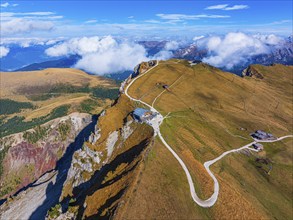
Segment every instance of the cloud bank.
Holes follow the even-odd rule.
[[[138,63],[152,59],[165,60],[173,57],[173,52],[179,48],[180,44],[175,41],[168,41],[162,50],[153,56],[147,56],[147,51],[142,45],[124,40],[118,41],[111,36],[101,37],[96,36],[92,37],[73,38],[46,49],[45,53],[49,56],[55,57],[78,54],[81,58],[74,67],[99,75],[121,72],[121,71],[132,70]]]
[[[147,56],[147,51],[142,45],[124,40],[118,40],[110,36],[104,37],[90,37],[74,38],[60,42],[49,48],[45,51],[48,56],[56,57],[76,54],[82,57],[74,67],[96,74],[100,75],[119,72],[127,70],[132,70],[136,64],[152,59],[165,60],[174,57],[174,51],[176,52],[180,47],[185,46],[183,41],[168,41],[162,50],[153,56]],[[204,55],[202,61],[217,67],[222,68],[231,69],[238,65],[246,64],[255,56],[263,54],[268,54],[281,45],[282,38],[272,34],[270,35],[250,35],[239,32],[232,32],[225,35],[217,36],[205,36],[203,35],[194,37],[193,40],[196,44],[199,50],[207,51]]]
[[[63,18],[64,17],[60,15],[56,15],[54,12],[46,11],[23,12],[19,12],[3,11],[5,12],[0,12],[1,28],[1,33],[2,37],[5,36],[10,36],[14,37],[15,34],[26,34],[24,33],[30,34],[35,31],[51,31],[56,24],[56,20],[57,21]],[[11,5],[14,6],[15,4]]]
[[[149,60],[146,55],[147,53],[144,47],[138,44],[124,41],[125,42],[119,42],[110,36],[105,37],[92,37],[74,38],[49,48],[45,51],[47,55],[57,57],[55,56],[60,56],[76,54],[81,56],[81,58],[74,67],[85,70],[92,73],[100,75],[128,70],[132,70],[135,65],[143,61]]]
[[[38,45],[46,45],[48,46],[53,45],[65,39],[61,38],[52,39],[38,38],[30,38],[16,37],[14,38],[1,38],[0,43],[3,46],[10,46],[11,44],[16,45],[17,45],[20,47],[25,48]]]
[[[173,57],[173,51],[177,50],[179,48],[180,44],[176,41],[171,41],[167,42],[163,49],[164,50],[162,50],[153,56],[152,59],[161,60],[165,60],[169,59]]]
[[[43,21],[29,20],[20,18],[16,18],[9,21],[5,22],[2,23],[1,28],[1,34],[5,35],[10,34],[27,33],[33,31],[48,31],[52,29],[54,25],[52,22],[48,21]]]
[[[9,48],[2,46],[0,46],[0,58],[7,56],[7,55],[9,52],[10,51]]]
[[[236,65],[247,62],[252,56],[269,53],[271,48],[279,44],[281,39],[274,35],[253,35],[253,36],[238,32],[236,33],[229,33],[222,37],[218,36],[207,37],[197,41],[199,46],[208,50],[208,56],[202,61],[218,67],[224,67],[228,69],[232,68]]]

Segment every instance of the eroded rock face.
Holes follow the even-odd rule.
[[[133,130],[130,125],[133,123],[133,120],[131,120],[127,122],[123,127],[121,131],[121,133],[123,140],[126,140],[133,132]]]
[[[121,149],[122,145],[127,142],[137,126],[129,116],[127,119],[128,111],[123,114],[124,120],[121,120],[121,124],[116,124],[117,127],[113,128],[113,130],[108,132],[104,141],[100,141],[103,130],[108,124],[101,123],[105,117],[111,117],[111,114],[106,114],[105,110],[100,116],[94,130],[89,137],[88,141],[84,143],[82,148],[78,150],[74,153],[73,158],[68,174],[66,181],[64,184],[63,196],[61,197],[66,197],[67,195],[72,194],[72,189],[76,187],[80,187],[84,183],[88,181],[96,171],[101,170],[103,166],[113,159]],[[113,111],[112,114],[116,114]]]
[[[119,132],[115,131],[111,133],[108,138],[107,141],[106,145],[107,149],[107,156],[108,158],[112,155],[114,148],[115,145],[118,140],[118,133]]]
[[[99,164],[104,153],[100,152],[94,151],[89,148],[84,144],[82,148],[75,152],[70,168],[68,172],[68,175],[66,184],[70,183],[71,182],[73,187],[75,187],[83,183],[88,180],[85,176],[81,175],[84,173],[92,173],[94,168],[93,166]]]
[[[20,177],[20,185],[15,188],[23,187],[39,177],[44,173],[54,168],[58,159],[58,151],[62,153],[65,149],[65,146],[61,143],[40,143],[39,146],[23,141],[15,146],[10,148],[7,155],[5,159],[5,165],[4,163],[5,170],[9,171],[8,175],[13,172],[17,176],[23,175],[20,171],[26,169],[30,172],[24,175],[23,178]]]
[[[0,180],[0,199],[5,198],[38,179],[43,174],[55,168],[58,160],[63,156],[68,146],[73,143],[75,138],[80,132],[84,128],[91,122],[91,117],[89,114],[79,113],[73,113],[69,115],[61,118],[58,118],[46,123],[38,128],[28,130],[28,131],[15,134],[2,138],[1,143],[1,149],[6,151],[2,165],[3,171]],[[43,133],[38,133],[37,129]]]

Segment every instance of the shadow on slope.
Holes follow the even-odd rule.
[[[146,138],[138,144],[132,147],[118,156],[108,164],[104,165],[101,169],[96,171],[90,180],[80,185],[73,189],[73,197],[76,198],[76,202],[72,206],[78,205],[79,207],[77,217],[77,219],[81,219],[85,218],[92,219],[109,219],[116,209],[117,207],[115,204],[122,196],[127,187],[125,184],[117,193],[109,198],[99,207],[95,207],[97,208],[97,214],[89,217],[84,217],[85,208],[84,205],[87,197],[92,195],[96,192],[112,184],[117,182],[124,177],[130,172],[134,170],[138,165],[140,160],[136,160],[139,155],[144,151],[149,144],[150,140],[149,138]],[[113,178],[104,182],[106,177],[109,172],[114,172],[123,162],[128,164],[127,168],[123,170],[124,171]],[[71,198],[67,197],[62,202],[63,204]],[[106,209],[107,211],[105,215],[102,214]]]
[[[57,163],[55,170],[58,172],[55,183],[50,182],[46,190],[46,198],[44,202],[34,211],[30,217],[31,220],[37,219],[35,220],[45,219],[47,212],[50,208],[58,203],[62,192],[63,185],[67,178],[68,172],[70,168],[73,157],[74,152],[81,148],[85,140],[87,140],[90,135],[94,130],[94,128],[97,122],[98,116],[92,116],[92,122],[88,125],[79,133],[75,139],[75,141],[68,146],[65,153],[62,157]],[[36,186],[31,186],[34,187]]]

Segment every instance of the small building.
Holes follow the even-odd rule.
[[[254,149],[259,150],[257,151],[262,151],[263,149],[263,145],[259,143],[256,143],[252,145]]]
[[[155,116],[152,111],[146,109],[140,108],[136,108],[133,112],[132,114],[134,119],[137,121],[142,122],[147,122],[145,121],[150,120]]]
[[[261,130],[258,130],[251,134],[251,135],[254,139],[263,140],[274,140],[276,139],[272,134],[265,132]]]

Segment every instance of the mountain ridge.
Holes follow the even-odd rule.
[[[238,154],[232,154],[210,168],[219,181],[220,189],[219,199],[211,209],[203,209],[193,203],[185,176],[177,162],[157,138],[153,138],[153,132],[148,125],[137,123],[131,118],[131,112],[138,107],[143,107],[138,103],[130,101],[123,93],[119,97],[113,105],[102,112],[92,133],[86,140],[82,148],[74,153],[60,201],[48,211],[47,218],[54,219],[58,217],[83,218],[141,218],[145,216],[160,218],[220,218],[220,216],[233,216],[230,210],[235,210],[239,218],[250,216],[257,218],[275,216],[290,217],[289,206],[283,202],[291,192],[288,171],[284,169],[284,160],[292,167],[292,159],[289,154],[292,140],[285,140],[281,143],[271,144],[264,144],[264,151],[260,153],[242,151]],[[292,94],[288,89],[292,84],[292,66],[275,65],[267,67],[259,65],[252,66],[255,71],[262,75],[263,79],[246,76],[241,77],[220,70],[207,64],[201,63],[195,65],[185,60],[160,61],[159,65],[134,82],[129,89],[130,95],[152,105],[166,117],[160,131],[168,143],[184,161],[192,176],[196,191],[201,198],[208,198],[213,190],[213,183],[203,167],[204,162],[213,159],[228,150],[242,146],[249,141],[251,131],[259,129],[268,130],[278,137],[292,131],[290,117],[292,113],[292,105],[289,101]],[[269,158],[274,161],[274,170],[269,176],[259,169],[255,158]],[[150,63],[146,62],[138,66],[136,73],[127,79],[124,86],[151,67]],[[270,198],[275,195],[277,203],[272,203]],[[289,180],[285,183],[280,183],[280,178]],[[35,214],[45,206],[40,204]],[[64,212],[58,207],[67,207]],[[162,87],[167,84],[168,90]],[[263,187],[253,187],[258,184]],[[12,202],[9,209],[13,208]],[[267,198],[262,197],[266,194]]]

